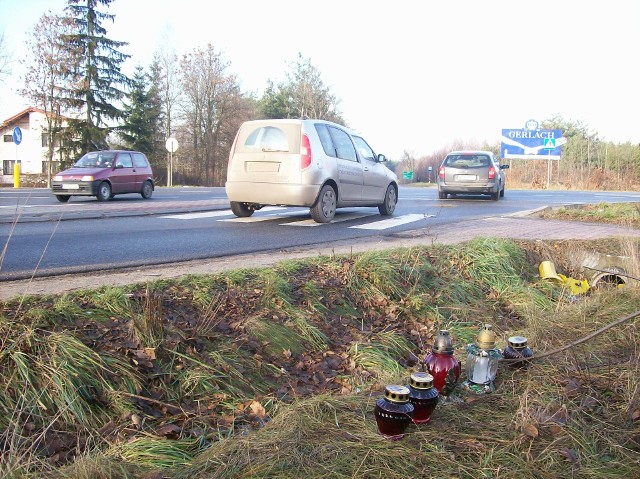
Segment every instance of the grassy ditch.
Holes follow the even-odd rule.
[[[17,298],[0,304],[0,381],[3,391],[0,413],[0,477],[121,478],[261,478],[442,477],[628,478],[640,476],[640,322],[637,317],[575,346],[519,369],[500,364],[496,393],[475,397],[457,389],[449,400],[440,402],[428,426],[410,426],[403,441],[387,441],[378,434],[372,410],[386,384],[407,384],[410,372],[420,369],[439,329],[451,331],[458,358],[465,364],[465,348],[485,322],[494,325],[502,348],[510,335],[525,335],[536,353],[554,350],[640,309],[640,290],[635,283],[576,297],[560,285],[540,280],[537,267],[542,260],[555,260],[558,272],[578,276],[562,253],[576,244],[525,242],[486,238],[452,246],[441,245],[285,262],[271,268],[237,271],[47,297]],[[611,250],[630,246],[612,243]]]
[[[564,207],[541,212],[538,216],[548,219],[555,219],[581,221],[614,224],[631,227],[640,228],[640,203],[601,203],[599,204],[580,205],[576,207]]]

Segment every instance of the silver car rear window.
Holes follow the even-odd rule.
[[[286,134],[279,128],[271,126],[264,126],[255,129],[254,131],[249,134],[244,144],[246,147],[272,151],[289,151],[289,146]]]
[[[486,155],[451,155],[446,158],[444,162],[444,166],[456,168],[475,168],[488,167],[491,163],[490,158]]]

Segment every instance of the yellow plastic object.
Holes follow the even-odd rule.
[[[539,266],[539,272],[541,278],[555,281],[570,289],[571,293],[574,295],[583,294],[587,292],[590,287],[587,280],[580,280],[563,275],[556,272],[554,264],[550,261],[542,261]]]
[[[561,282],[565,282],[556,272],[554,264],[550,261],[542,261],[539,266],[539,274],[542,279],[550,279],[557,280]]]
[[[565,286],[569,288],[574,295],[583,294],[587,292],[590,287],[587,280],[580,280],[569,277],[559,274],[559,275],[563,282]]]

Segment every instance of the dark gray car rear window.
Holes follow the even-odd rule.
[[[285,133],[279,128],[271,126],[263,126],[255,129],[247,138],[244,145],[247,147],[259,148],[264,150],[289,151],[289,144]]]
[[[450,155],[445,159],[444,164],[445,166],[459,168],[466,168],[487,167],[491,164],[490,158],[486,155]]]

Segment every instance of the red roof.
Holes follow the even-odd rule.
[[[29,107],[0,123],[0,128],[6,127],[33,112],[37,112],[47,116],[52,116],[52,113],[46,112],[42,109],[34,107]],[[67,117],[61,116],[65,119]]]

